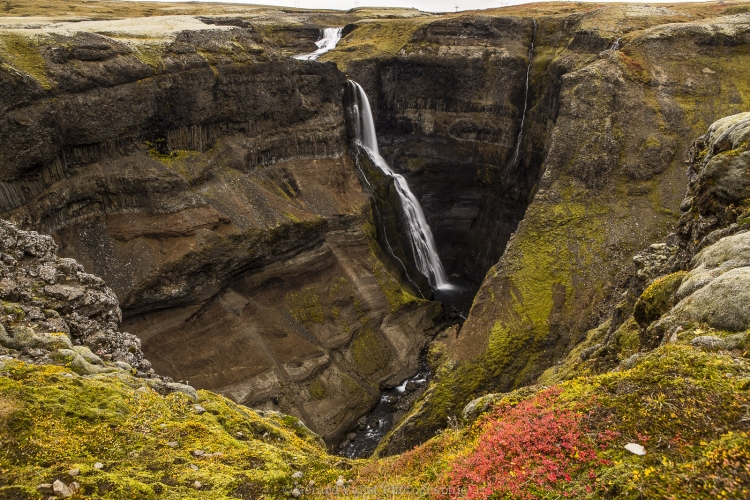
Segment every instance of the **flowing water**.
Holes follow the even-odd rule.
[[[335,48],[342,36],[343,28],[326,28],[323,32],[323,37],[315,43],[318,47],[318,49],[312,53],[295,56],[295,59],[304,60],[315,60],[321,55]]]
[[[427,382],[429,373],[425,366],[422,371],[394,388],[382,391],[380,400],[375,408],[369,413],[361,418],[356,431],[350,433],[351,440],[347,439],[339,445],[338,453],[349,458],[363,458],[368,457],[373,453],[383,437],[393,426],[393,414],[399,410],[399,403],[413,391],[423,387]]]
[[[524,105],[520,127],[513,161],[513,167],[517,166],[522,139],[528,103],[529,86],[531,65],[532,63],[535,39],[538,26],[536,19],[532,19],[533,27],[532,38],[528,53],[529,62],[528,63],[526,75]]]
[[[534,52],[535,38],[537,33],[538,25],[536,19],[532,19],[532,25],[533,29],[531,42],[528,52],[528,62],[526,75],[524,104],[519,131],[517,137],[515,151],[511,167],[513,168],[517,167],[522,143],[526,114],[527,114],[530,78],[530,74]],[[488,266],[488,260],[493,246],[496,240],[499,227],[501,223],[501,218],[497,217],[492,238],[488,239],[487,244],[487,250],[484,259],[484,267]]]
[[[392,178],[403,209],[408,228],[411,246],[418,270],[427,278],[432,288],[439,290],[448,290],[454,287],[448,282],[441,260],[437,252],[433,236],[420,204],[410,189],[404,177],[393,171],[386,161],[380,156],[377,141],[372,113],[367,96],[361,86],[354,81],[348,80],[353,89],[355,98],[352,107],[352,113],[354,125],[355,138],[358,143],[366,152],[376,166],[384,173]]]

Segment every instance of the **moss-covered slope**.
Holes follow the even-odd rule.
[[[123,373],[82,376],[62,366],[25,364],[14,360],[0,360],[0,499],[44,498],[45,488],[38,486],[61,481],[67,485],[78,483],[74,498],[278,498],[288,496],[297,484],[307,485],[311,480],[320,485],[332,486],[342,472],[338,467],[350,467],[337,457],[326,455],[320,440],[295,418],[271,412],[261,415],[213,393],[199,391],[197,401],[180,392],[163,396],[154,391],[142,380]]]

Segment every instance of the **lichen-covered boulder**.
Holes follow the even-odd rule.
[[[0,350],[16,358],[33,363],[69,363],[80,373],[92,374],[114,369],[116,361],[134,368],[144,376],[152,376],[150,362],[143,357],[140,340],[135,336],[117,329],[122,317],[118,301],[113,291],[98,277],[87,273],[74,259],[57,258],[57,245],[51,237],[34,232],[20,230],[13,224],[0,220],[0,321]],[[102,366],[105,360],[112,365],[107,368]]]
[[[701,251],[693,258],[691,263],[694,267],[685,278],[677,291],[677,297],[681,299],[695,292],[726,272],[737,268],[750,266],[750,230],[733,235],[728,236]]]
[[[672,314],[691,320],[706,323],[717,330],[740,331],[750,328],[750,267],[744,267],[731,270],[714,279],[708,284],[680,302],[674,309]]]

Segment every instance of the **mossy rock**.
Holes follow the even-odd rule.
[[[193,399],[179,392],[162,395],[148,387],[148,380],[135,378],[122,372],[80,376],[63,367],[50,365],[36,366],[14,361],[4,361],[0,378],[0,456],[0,498],[41,498],[35,491],[38,484],[72,480],[67,471],[76,468],[81,472],[75,479],[82,486],[75,498],[156,498],[175,499],[198,498],[238,498],[237,493],[251,493],[252,498],[283,498],[293,489],[293,475],[297,470],[320,485],[333,485],[342,472],[332,465],[342,458],[327,455],[318,437],[306,428],[297,418],[274,412],[256,412],[207,391],[198,391],[202,411],[196,411]],[[93,466],[97,461],[105,465],[100,469]],[[196,480],[202,484],[198,490],[193,485]]]
[[[669,275],[658,278],[651,283],[641,295],[635,305],[633,316],[639,326],[645,329],[653,322],[658,319],[675,305],[675,293],[679,287],[687,273],[683,270]]]

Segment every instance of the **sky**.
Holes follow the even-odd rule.
[[[356,7],[410,7],[429,12],[454,12],[457,5],[459,11],[464,10],[483,9],[528,3],[520,0],[504,0],[500,1],[488,0],[266,0],[255,2],[232,0],[217,0],[223,3],[242,3],[246,4],[261,3],[265,5],[271,5],[287,7],[295,7],[311,9],[333,9],[346,10]],[[637,2],[632,3],[660,3],[660,0]],[[676,0],[662,0],[662,2],[672,3]],[[706,1],[704,0],[677,0],[681,1]],[[210,0],[196,0],[200,1],[212,1]],[[600,2],[609,0],[596,0]]]

